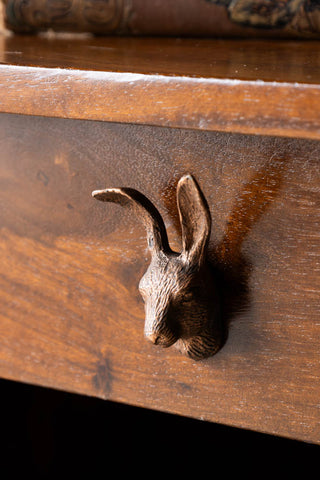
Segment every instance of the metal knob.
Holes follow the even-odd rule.
[[[117,203],[122,206],[130,208],[143,223],[146,229],[148,246],[151,254],[151,262],[146,272],[140,280],[139,289],[145,304],[145,337],[154,344],[164,347],[176,346],[182,353],[197,361],[215,354],[220,349],[222,342],[222,333],[219,309],[219,301],[213,273],[207,259],[207,251],[211,228],[211,218],[208,205],[198,184],[191,175],[185,175],[179,181],[177,187],[177,203],[182,232],[182,250],[179,254],[170,248],[164,222],[158,210],[142,193],[130,188],[110,188],[92,192],[92,196],[100,201]]]

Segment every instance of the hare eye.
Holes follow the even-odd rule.
[[[182,299],[183,302],[191,302],[189,301],[193,300],[194,296],[193,292],[185,292],[187,293],[183,294]]]
[[[192,298],[194,296],[193,292],[186,292],[184,295],[185,298]]]
[[[199,289],[199,287],[195,285],[190,287],[184,292],[182,294],[182,301],[185,302],[190,302],[201,297],[201,289]]]

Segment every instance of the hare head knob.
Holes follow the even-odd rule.
[[[156,208],[146,197],[136,190],[128,188],[113,188],[92,192],[93,197],[101,201],[112,202],[131,208],[142,221],[146,229],[148,246],[151,254],[151,262],[146,272],[140,280],[139,289],[145,304],[145,335],[152,343],[164,347],[168,347],[174,344],[183,353],[196,360],[205,358],[216,353],[221,346],[222,339],[218,297],[214,278],[206,257],[211,228],[211,217],[207,203],[195,179],[190,174],[181,178],[177,187],[177,201],[182,233],[182,250],[179,254],[170,249],[165,226],[162,217]]]

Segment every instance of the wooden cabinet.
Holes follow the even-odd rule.
[[[298,439],[320,443],[319,389],[320,187],[319,57],[319,44],[298,43],[295,52],[291,43],[268,42],[271,59],[266,54],[266,42],[237,42],[108,39],[44,41],[37,47],[34,39],[13,37],[2,40],[0,156],[1,202],[0,373],[2,377]],[[218,274],[223,318],[228,334],[225,344],[217,355],[198,363],[182,356],[174,347],[163,349],[147,342],[143,336],[144,311],[137,285],[149,262],[144,229],[136,218],[116,205],[98,203],[91,198],[92,190],[108,187],[128,186],[143,192],[163,214],[172,249],[180,250],[180,234],[175,192],[177,181],[187,172],[195,176],[207,198],[212,218],[212,233],[209,248],[210,261]],[[280,65],[287,50],[287,68]]]

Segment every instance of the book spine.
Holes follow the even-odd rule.
[[[26,32],[30,33],[49,30],[71,32],[86,32],[102,35],[118,34],[135,35],[215,36],[250,36],[320,38],[320,0],[245,0],[3,0],[6,26],[10,30],[20,33]]]
[[[127,0],[29,0],[2,0],[4,4],[4,18],[6,26],[8,29],[18,33],[29,33],[43,31],[50,29],[55,31],[74,32],[90,32],[100,34],[107,34],[121,31],[123,25],[125,25],[127,18]]]

